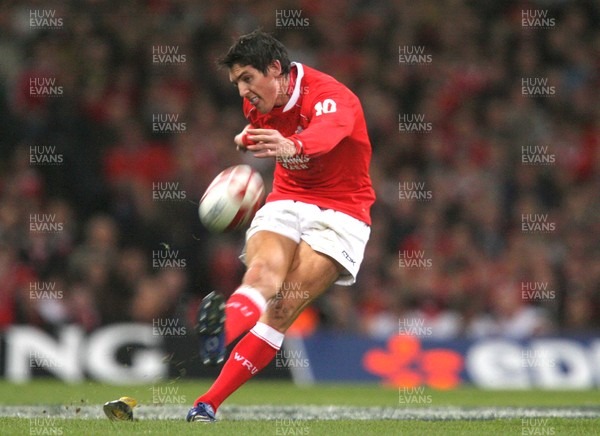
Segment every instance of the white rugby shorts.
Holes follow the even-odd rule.
[[[344,269],[334,284],[349,286],[355,283],[358,272],[363,259],[366,245],[370,235],[370,226],[363,222],[342,212],[329,209],[322,209],[316,205],[290,200],[280,200],[267,203],[257,212],[246,234],[246,241],[258,231],[268,231],[280,234],[293,240],[298,243],[303,240],[315,251],[322,253],[336,260]],[[245,260],[245,250],[240,259]]]

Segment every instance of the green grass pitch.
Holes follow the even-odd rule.
[[[228,419],[226,412],[216,424],[188,423],[184,420],[185,411],[198,395],[209,387],[209,381],[180,381],[144,386],[111,386],[93,382],[66,384],[52,380],[38,380],[23,385],[0,382],[0,435],[58,434],[63,435],[262,435],[485,435],[515,435],[534,434],[557,435],[587,435],[600,434],[600,418],[534,418],[514,417],[495,419],[471,418],[463,419],[427,418],[428,411],[461,408],[472,411],[508,408],[519,411],[529,409],[584,410],[600,416],[600,396],[598,391],[485,391],[473,388],[465,388],[449,391],[425,390],[408,393],[371,385],[342,385],[328,384],[309,387],[299,387],[287,382],[252,381],[228,399],[222,408],[245,410],[254,407],[287,410],[311,406],[322,414],[322,419],[305,419],[276,414],[267,419],[244,418]],[[97,413],[103,403],[126,395],[133,397],[140,403],[134,412],[146,411],[146,418],[133,422],[111,422],[100,414],[95,418],[79,418],[77,410],[84,409]],[[366,413],[353,419],[346,417],[336,420],[328,406],[346,407],[352,410],[389,410],[401,412],[406,409],[417,409],[423,412],[425,418],[386,419]],[[64,406],[66,417],[46,416],[43,411],[45,406]],[[173,410],[174,405],[178,413],[166,419],[152,419],[151,413],[155,410]],[[39,416],[31,417],[31,410],[41,407]],[[22,411],[26,417],[14,417],[14,410]],[[406,401],[412,396],[426,401]],[[179,408],[184,411],[178,419]]]

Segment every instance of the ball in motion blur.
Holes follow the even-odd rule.
[[[199,216],[203,225],[212,232],[227,232],[243,228],[249,223],[262,204],[264,197],[264,183],[259,173],[248,165],[238,165],[227,168],[218,175],[209,186],[201,199],[199,207]]]

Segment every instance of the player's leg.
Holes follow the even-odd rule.
[[[297,247],[290,269],[279,286],[287,284],[300,284],[300,293],[284,293],[271,304],[253,329],[236,346],[218,378],[208,392],[195,401],[195,406],[188,415],[188,420],[214,420],[214,410],[232,393],[271,361],[283,342],[283,334],[305,307],[327,289],[333,282],[343,285],[351,285],[354,281],[361,263],[370,231],[367,225],[345,214],[330,210],[323,210],[315,206],[293,202],[298,216],[302,216],[302,241]]]
[[[268,302],[267,309],[258,321],[282,333],[285,333],[302,311],[327,290],[338,278],[343,268],[337,261],[322,253],[313,250],[306,242],[302,241],[298,247],[295,260],[290,270],[281,286],[279,294]],[[312,271],[319,271],[317,274]]]
[[[270,301],[267,309],[250,333],[243,338],[233,351],[234,360],[229,359],[217,381],[203,398],[218,407],[224,399],[269,363],[282,345],[284,334],[304,308],[326,291],[333,282],[343,285],[350,285],[354,283],[364,255],[365,247],[370,235],[370,228],[364,223],[343,213],[331,210],[324,210],[312,205],[305,205],[303,224],[302,240],[298,246],[291,267],[282,284],[280,295]],[[286,290],[286,284],[291,288],[299,291]],[[218,382],[223,376],[223,384]]]
[[[213,291],[203,299],[199,308],[197,331],[200,337],[200,356],[205,365],[221,364],[224,360],[226,346],[241,334],[247,331],[255,325],[261,315],[266,309],[267,301],[276,294],[278,285],[284,278],[291,265],[297,244],[294,240],[276,233],[268,231],[257,231],[248,240],[246,246],[246,259],[248,267],[241,285],[230,297],[226,304],[222,295]]]
[[[298,283],[300,292],[282,293],[280,298],[271,299],[266,312],[262,314],[260,320],[250,331],[233,349],[219,376],[207,393],[198,398],[195,403],[195,407],[200,404],[209,405],[211,411],[215,411],[225,399],[252,377],[269,364],[281,346],[285,332],[305,307],[324,292],[338,277],[342,268],[337,262],[326,255],[315,251],[305,242],[300,242],[292,266],[288,274],[280,283]]]
[[[247,233],[247,241],[243,257],[247,267],[241,286],[230,296],[226,306],[225,343],[227,345],[254,326],[266,307],[266,302],[276,294],[277,290],[290,268],[294,257],[296,248],[301,239],[300,222],[298,203],[290,200],[283,200],[266,203],[256,214]]]
[[[248,267],[240,286],[227,301],[226,310],[226,319],[225,328],[227,345],[254,326],[266,308],[268,301],[275,296],[280,286],[292,264],[298,244],[294,240],[280,234],[268,231],[258,231],[249,238],[246,245],[246,263]]]

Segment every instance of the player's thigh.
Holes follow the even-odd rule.
[[[297,250],[298,244],[293,240],[287,237],[277,233],[268,231],[258,231],[251,236],[246,243],[245,254],[245,262],[247,266],[247,270],[244,276],[243,284],[248,285],[260,290],[266,299],[272,298],[276,293],[291,267]]]
[[[327,290],[337,279],[342,269],[341,265],[330,257],[322,253],[314,251],[306,242],[300,241],[290,270],[281,284],[278,294],[270,301],[266,311],[261,317],[261,321],[281,331],[287,330],[303,309]]]

